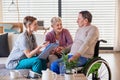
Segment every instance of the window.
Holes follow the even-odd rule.
[[[18,0],[19,11],[20,15],[19,14],[20,18],[20,22],[22,22],[24,17],[28,15],[34,16],[37,17],[38,20],[42,20],[44,21],[44,25],[47,27],[50,26],[50,21],[51,17],[56,16],[58,16],[58,1],[56,0]],[[9,6],[12,1],[12,0],[6,0],[2,0],[3,2],[3,21],[6,22],[17,22],[18,20],[17,11],[9,12],[8,9]],[[14,1],[15,1],[15,5],[16,3],[17,5],[16,0],[13,0]]]
[[[116,13],[115,13],[116,11],[115,10],[116,6],[115,1],[117,0],[91,0],[93,1],[89,0],[62,0],[62,17],[64,26],[69,29],[73,36],[74,34],[75,36],[75,32],[78,27],[77,23],[76,22],[79,11],[84,10],[88,10],[92,13],[93,17],[93,19],[92,24],[97,26],[99,29],[100,35],[100,39],[108,40],[107,41],[107,43],[101,43],[101,46],[106,47],[113,47],[114,43],[114,39],[115,35],[114,37],[115,34],[114,33],[115,27],[116,23],[115,25],[116,20],[115,17]]]
[[[19,9],[20,15],[20,22],[22,22],[24,16],[25,17],[27,15],[31,15],[37,17],[39,21],[40,20],[44,20],[44,25],[48,27],[49,26],[50,28],[50,19],[54,16],[56,16],[61,15],[62,17],[63,22],[63,26],[68,29],[69,29],[74,39],[74,37],[75,33],[78,26],[76,22],[79,11],[84,10],[88,10],[92,13],[93,17],[93,19],[92,24],[97,26],[99,28],[100,34],[100,39],[104,39],[107,40],[107,43],[104,44],[103,42],[101,45],[103,47],[113,47],[114,43],[115,32],[114,32],[116,24],[115,25],[116,21],[115,15],[116,15],[115,11],[116,5],[116,0],[82,0],[18,0]],[[13,22],[18,21],[17,18],[17,12],[8,12],[8,8],[10,4],[10,0],[2,0],[3,12],[3,21],[6,22]],[[61,5],[61,9],[59,9],[60,7]],[[60,10],[62,11],[57,11]],[[58,4],[59,3],[61,4]]]

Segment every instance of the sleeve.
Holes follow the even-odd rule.
[[[64,34],[66,34],[66,38],[67,46],[72,45],[73,44],[73,40],[71,35],[69,31],[66,29],[66,33]]]
[[[45,37],[45,41],[50,41],[50,33],[47,33]]]
[[[20,50],[24,51],[25,50],[30,49],[30,48],[27,38],[23,35],[21,35],[20,37],[19,35],[18,42]]]
[[[91,47],[91,45],[96,44],[97,40],[98,40],[99,36],[98,28],[96,27],[91,28],[88,32],[87,35],[87,36],[84,41],[80,48],[79,47],[78,53],[83,54],[86,52],[89,47]]]
[[[49,32],[46,34],[45,41],[50,41],[48,42],[52,43],[56,42],[55,37],[55,35],[53,31],[52,31],[50,32]]]

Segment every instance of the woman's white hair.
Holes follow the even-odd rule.
[[[51,20],[51,25],[55,25],[54,24],[61,21],[62,22],[61,18],[59,17],[53,17]]]

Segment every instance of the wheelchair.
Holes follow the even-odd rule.
[[[77,71],[78,73],[82,73],[86,76],[88,80],[111,80],[111,71],[109,66],[107,62],[107,61],[100,57],[99,56],[99,48],[100,42],[106,43],[108,41],[102,40],[98,40],[98,41],[95,46],[94,54],[93,58],[89,59],[87,63],[81,68],[78,67]]]

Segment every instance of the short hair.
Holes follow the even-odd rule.
[[[23,21],[24,26],[27,27],[27,25],[33,24],[32,23],[36,20],[38,19],[32,16],[26,16]]]
[[[83,15],[82,16],[83,18],[89,20],[87,21],[91,23],[92,21],[92,14],[88,11],[82,11],[78,13]]]
[[[61,21],[62,22],[61,18],[59,17],[53,17],[51,20],[51,25],[53,25],[58,22]]]

